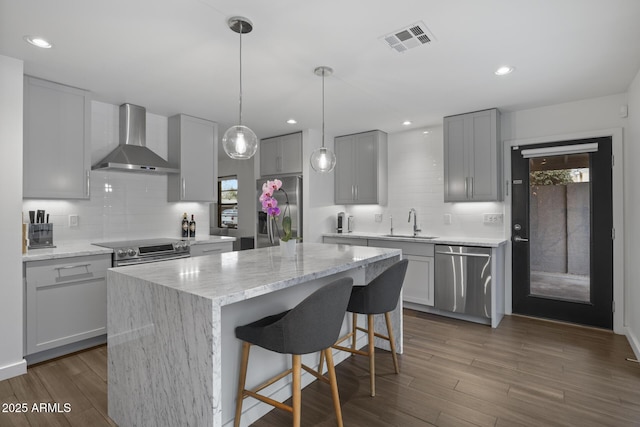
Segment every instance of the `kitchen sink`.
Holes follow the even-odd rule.
[[[386,234],[385,237],[407,238],[417,239],[428,240],[432,240],[438,238],[437,236],[429,236],[417,235],[417,236],[405,234]]]

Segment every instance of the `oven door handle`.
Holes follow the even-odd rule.
[[[164,261],[179,259],[190,258],[190,254],[182,254],[178,255],[169,257],[164,256],[158,257],[153,257],[141,258],[132,260],[116,261],[114,267],[119,267],[135,265]]]

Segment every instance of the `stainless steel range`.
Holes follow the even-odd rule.
[[[94,243],[94,245],[113,249],[113,267],[118,267],[176,259],[190,257],[190,247],[188,242],[176,239],[164,238],[159,239],[152,239],[125,241]]]

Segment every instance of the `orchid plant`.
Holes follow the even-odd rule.
[[[267,180],[262,187],[262,193],[258,200],[262,203],[262,211],[267,213],[267,224],[270,241],[274,243],[273,225],[280,239],[285,242],[292,239],[292,223],[288,195],[282,187],[282,182],[278,178],[273,180]],[[281,191],[284,193],[286,202],[283,211],[278,206],[278,202],[274,195],[276,191]],[[282,235],[277,224],[276,219],[281,213],[283,214],[282,223]]]

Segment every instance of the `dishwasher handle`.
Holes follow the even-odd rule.
[[[436,254],[452,256],[468,257],[489,258],[492,256],[489,254],[464,253],[455,252],[435,251]]]

